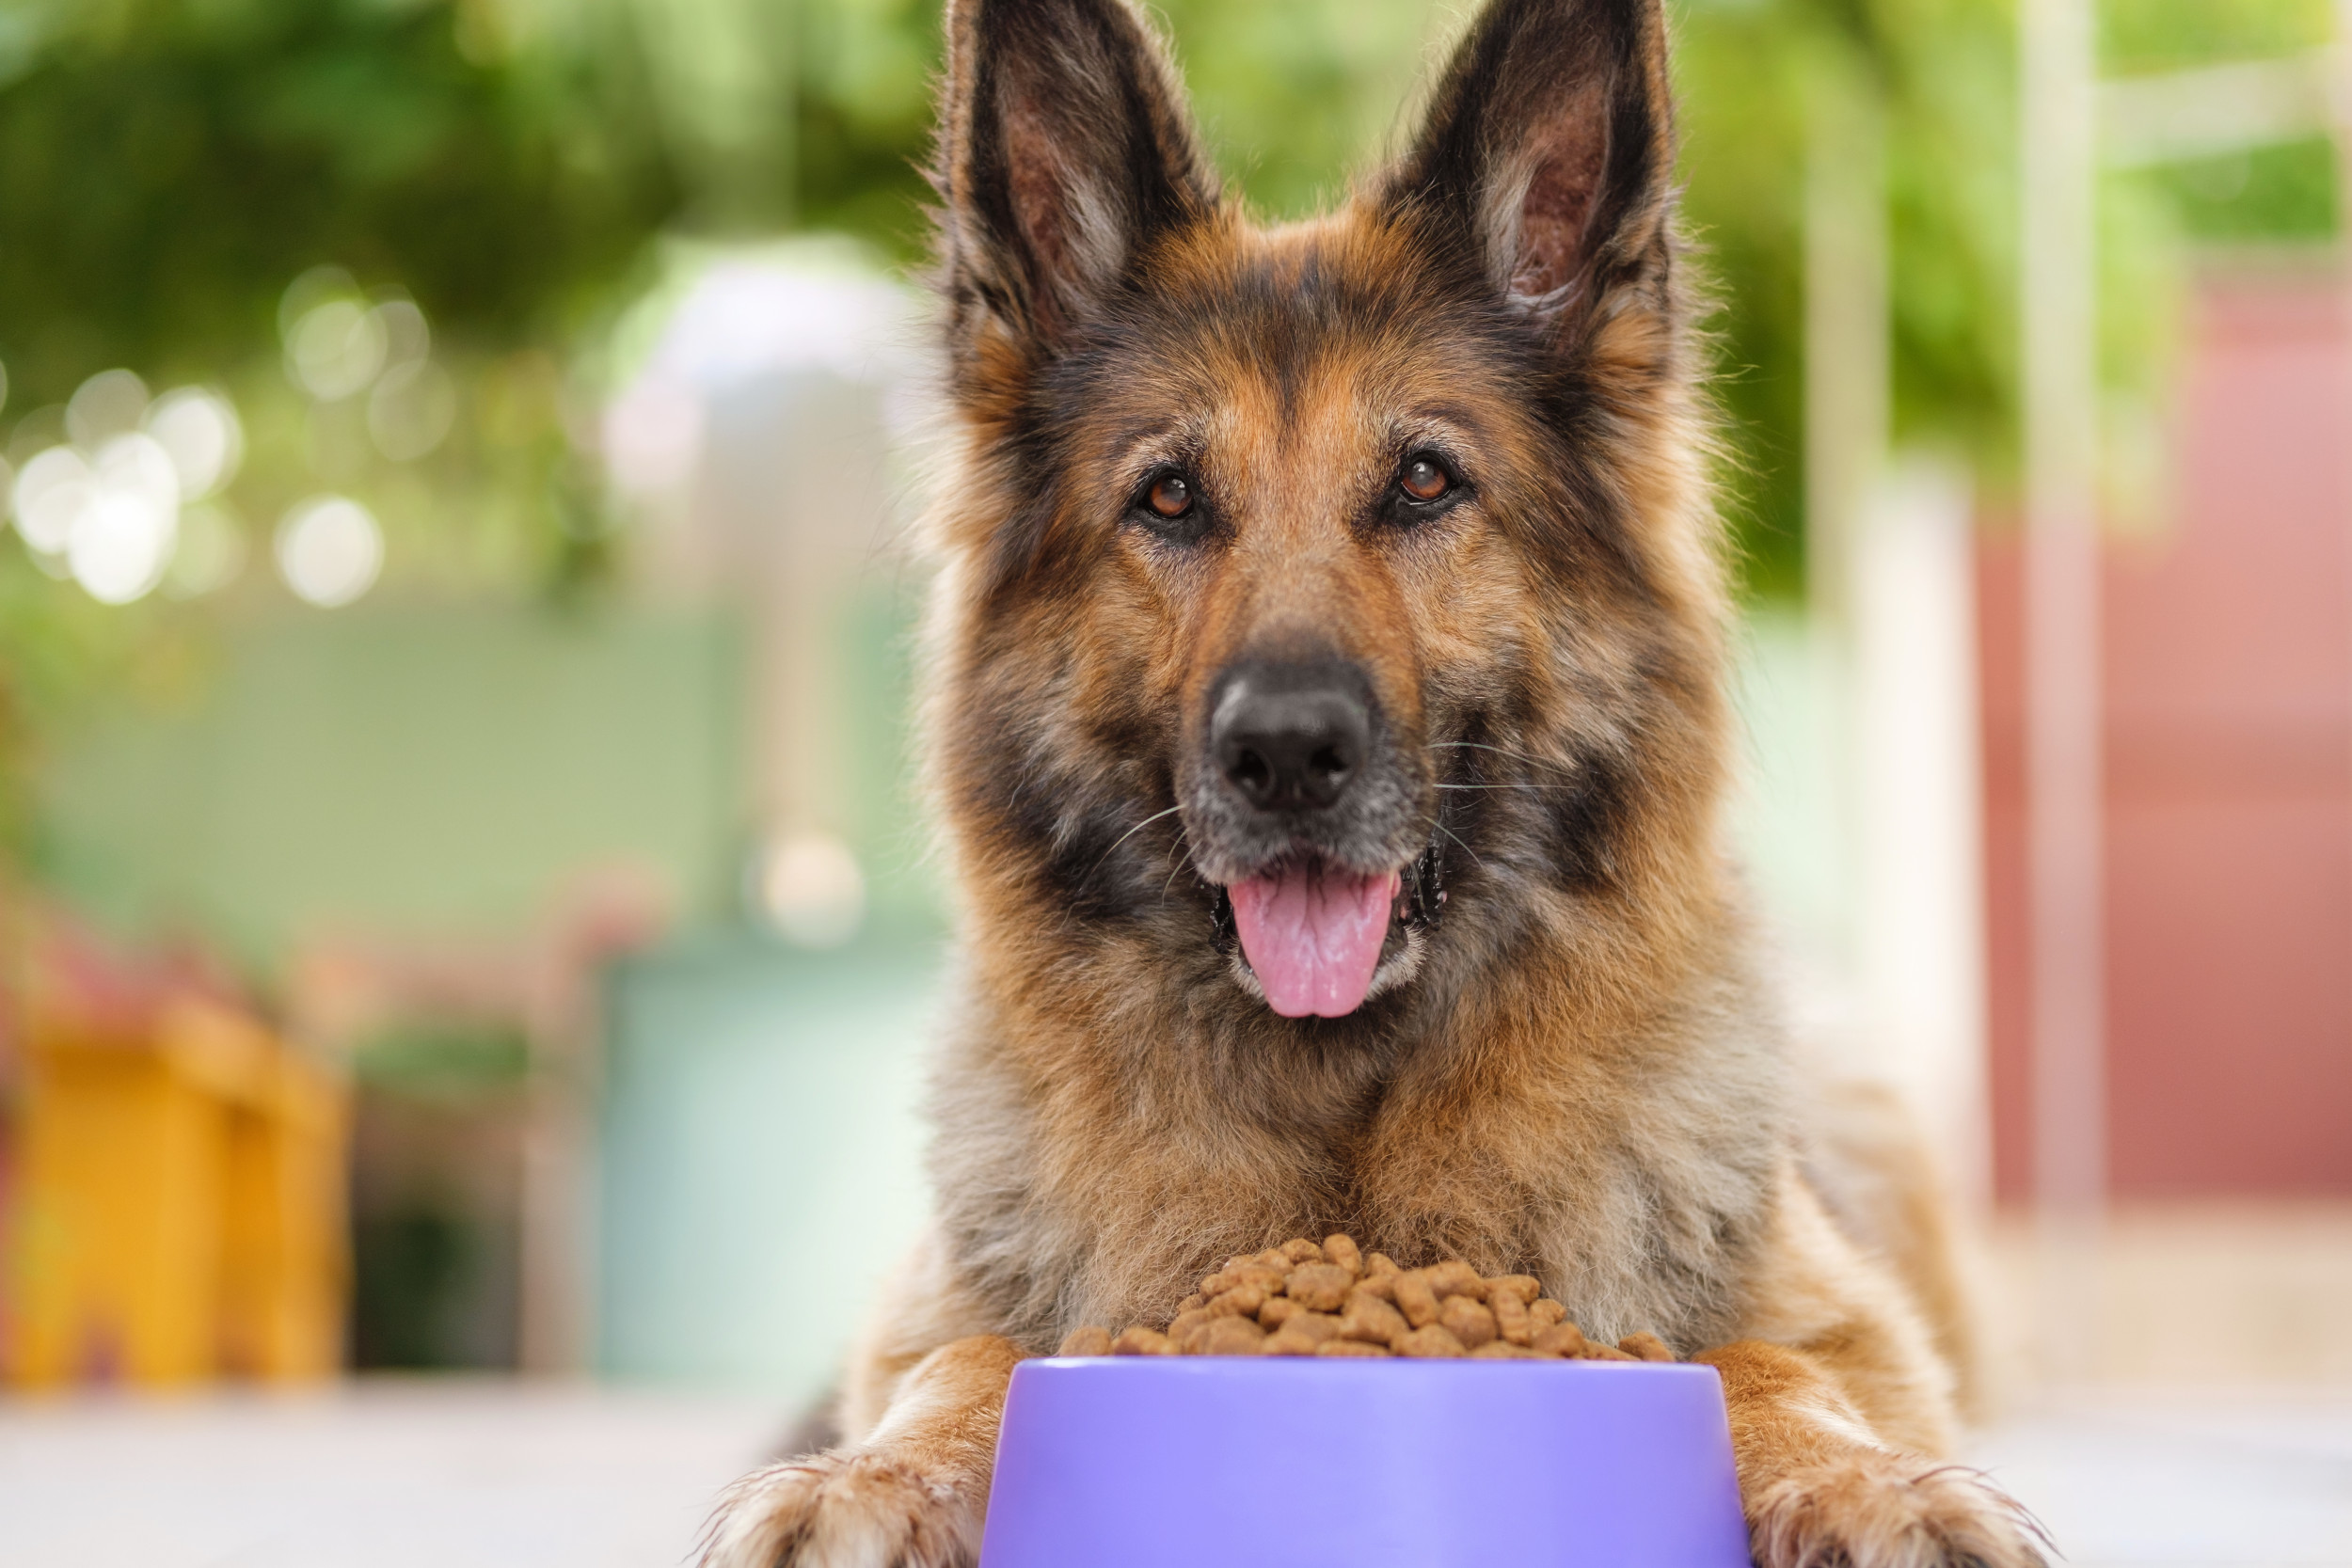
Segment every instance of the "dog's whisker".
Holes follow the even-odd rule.
[[[1454,749],[1474,750],[1488,752],[1527,768],[1548,771],[1573,778],[1581,771],[1573,764],[1481,742],[1462,741],[1428,742],[1424,750]]]
[[[1538,757],[1533,752],[1516,752],[1505,745],[1486,745],[1484,740],[1432,740],[1422,749],[1440,753],[1444,750],[1464,750],[1468,752],[1493,752],[1498,757],[1509,757],[1515,762],[1524,762],[1539,768],[1560,768],[1561,773],[1574,773],[1574,767],[1552,757]]]
[[[1106,848],[1089,871],[1100,868],[1120,846],[1136,833],[1152,823],[1181,811],[1181,805],[1170,807],[1148,816],[1124,832]]]
[[[1437,817],[1423,813],[1423,819],[1438,832],[1443,833],[1469,853],[1473,861],[1483,868],[1484,862],[1474,849]]]
[[[1181,823],[1176,837],[1171,847],[1171,855],[1174,859],[1174,863],[1168,879],[1164,882],[1160,900],[1165,904],[1175,878],[1183,872],[1190,863],[1188,853],[1184,856],[1174,856],[1173,851],[1181,846],[1188,850],[1188,832]]]

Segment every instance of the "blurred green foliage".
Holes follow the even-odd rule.
[[[2099,0],[2101,69],[2108,75],[2132,75],[2236,60],[2273,57],[2328,44],[2335,34],[2335,0]]]
[[[659,272],[661,235],[726,239],[794,227],[845,230],[907,264],[919,259],[938,0],[0,0],[0,348],[19,462],[79,380],[108,366],[226,387],[245,413],[252,451],[230,500],[259,553],[265,523],[300,497],[329,486],[360,496],[381,517],[405,580],[461,592],[563,589],[594,579],[612,552],[580,432],[594,414],[597,341]],[[1735,515],[1754,592],[1787,594],[1802,588],[1803,198],[1811,113],[1825,95],[1857,92],[1879,105],[1889,199],[1896,438],[1956,450],[1998,491],[2015,449],[2013,0],[1679,0],[1676,26],[1690,219],[1713,283]],[[1261,213],[1287,217],[1324,204],[1409,129],[1413,94],[1470,7],[1429,0],[1160,0],[1218,161]],[[2129,419],[2158,404],[2181,239],[2305,242],[2334,232],[2333,152],[2317,142],[2108,179],[2102,200],[2107,377]],[[0,548],[0,835],[10,834],[8,780],[47,721],[94,684],[135,679],[166,690],[193,679],[213,605],[272,591],[254,570],[227,596],[103,610],[10,547]],[[355,404],[314,404],[279,372],[278,300],[294,277],[326,262],[374,295],[401,290],[422,307],[460,400],[453,436],[429,457],[395,463],[370,453]],[[2102,0],[2102,56],[2115,74],[2293,52],[2328,40],[2332,0]]]
[[[2005,0],[1705,0],[1681,11],[1677,46],[1689,220],[1716,281],[1723,374],[1718,395],[1732,430],[1730,495],[1752,592],[1793,594],[1804,583],[1804,184],[1814,113],[1839,97],[1856,100],[1884,129],[1880,153],[1886,189],[1894,439],[1953,448],[1996,477],[2009,467],[2014,437],[2014,42]]]
[[[413,1099],[467,1101],[517,1090],[525,1084],[531,1069],[528,1042],[516,1032],[413,1027],[389,1031],[368,1039],[352,1055],[353,1077],[363,1085]]]
[[[603,7],[579,7],[573,37],[506,50],[468,19],[485,8],[374,0],[14,0],[0,58],[0,340],[19,406],[62,401],[83,377],[110,365],[133,366],[151,382],[209,378],[274,346],[278,296],[304,269],[327,262],[407,290],[432,317],[488,347],[564,343],[643,254],[646,236],[679,213],[682,182],[657,128],[654,100],[621,14]]]
[[[2339,193],[2334,143],[2325,137],[2312,138],[2187,162],[2153,170],[2141,177],[2158,187],[2185,231],[2198,240],[2246,245],[2326,242],[2335,235]]]

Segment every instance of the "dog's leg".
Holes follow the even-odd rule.
[[[723,1498],[707,1532],[702,1568],[970,1568],[977,1560],[999,1423],[1009,1378],[1022,1353],[1001,1336],[978,1336],[954,1340],[932,1351],[906,1371],[879,1424],[860,1443],[772,1465],[738,1481]]]
[[[2031,1516],[1978,1472],[1942,1460],[1950,1433],[1950,1376],[1932,1350],[1927,1328],[1886,1273],[1857,1254],[1829,1223],[1810,1192],[1792,1180],[1784,1190],[1777,1230],[1746,1338],[1696,1357],[1716,1366],[1724,1381],[1742,1497],[1757,1568],[2036,1568],[2044,1543]]]
[[[2035,1568],[2043,1563],[2038,1528],[2021,1508],[1976,1471],[1893,1447],[1880,1440],[1815,1356],[1760,1341],[1743,1340],[1707,1354],[1724,1378],[1752,1548],[1759,1568]]]

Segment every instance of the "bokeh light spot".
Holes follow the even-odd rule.
[[[295,385],[321,401],[338,401],[365,389],[383,369],[387,348],[385,325],[376,311],[357,299],[335,298],[313,307],[297,319],[286,339],[286,370]]]
[[[136,487],[101,485],[94,499],[76,515],[66,548],[67,564],[75,581],[95,599],[112,605],[127,604],[143,596],[159,582],[172,553],[177,523],[176,508],[159,505],[153,496]]]
[[[133,494],[160,513],[175,513],[183,497],[177,469],[168,451],[151,436],[135,432],[112,437],[98,450],[92,470],[101,492]]]
[[[79,513],[96,498],[95,477],[83,454],[72,447],[57,446],[40,451],[27,461],[15,479],[11,493],[11,510],[21,535],[37,553],[53,557],[63,553]]]
[[[790,836],[771,846],[762,856],[757,872],[757,895],[763,911],[781,935],[797,945],[818,949],[838,946],[855,935],[866,911],[866,881],[855,856],[844,843],[829,835],[809,833]]]
[[[329,609],[350,603],[365,594],[376,578],[383,562],[383,539],[375,517],[363,506],[349,498],[329,495],[310,499],[294,506],[281,521],[276,536],[276,556],[283,578],[299,598]]]
[[[166,451],[177,474],[182,498],[194,501],[216,493],[233,479],[242,460],[244,446],[242,425],[234,407],[223,394],[202,388],[189,387],[174,389],[159,397],[145,418],[145,429]]]
[[[374,307],[374,312],[385,338],[385,366],[388,371],[426,359],[431,344],[430,327],[422,311],[413,301],[401,294],[384,299]]]
[[[142,379],[126,368],[101,372],[83,382],[68,402],[65,417],[67,433],[76,444],[92,451],[111,437],[136,430],[148,407],[149,392]]]

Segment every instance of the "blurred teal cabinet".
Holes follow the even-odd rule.
[[[875,939],[833,952],[809,954],[746,933],[700,935],[618,966],[610,981],[599,1182],[598,1361],[613,1376],[775,1391],[783,1403],[809,1397],[828,1384],[881,1275],[915,1238],[925,1209],[918,1109],[939,992],[935,946]]]

